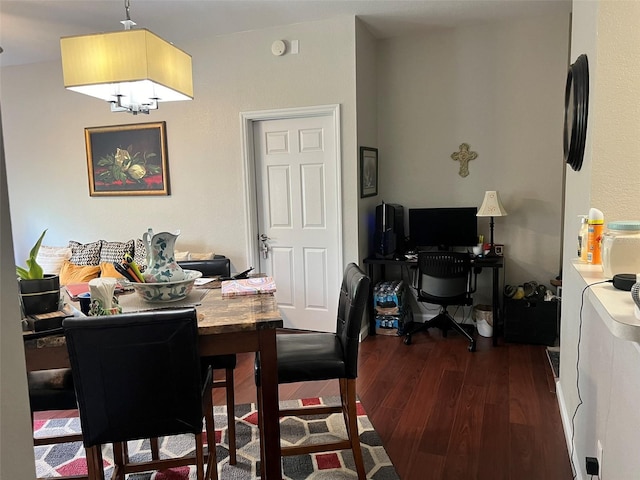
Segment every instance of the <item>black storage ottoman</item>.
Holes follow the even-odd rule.
[[[534,344],[553,346],[557,337],[559,301],[555,300],[547,301],[538,301],[527,299],[514,300],[510,298],[504,298],[504,337],[507,342]]]

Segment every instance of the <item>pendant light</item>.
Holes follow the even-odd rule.
[[[132,29],[136,24],[130,18],[130,0],[125,0],[126,19],[120,22],[125,26],[123,31],[66,37],[60,38],[64,84],[65,88],[107,101],[111,104],[111,110],[116,112],[125,111],[133,114],[144,113],[148,114],[151,109],[158,109],[158,102],[189,100],[193,99],[192,64],[190,55],[146,29]]]

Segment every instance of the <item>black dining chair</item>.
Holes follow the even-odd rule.
[[[213,384],[213,388],[225,388],[226,394],[226,399],[229,451],[229,465],[236,465],[237,461],[237,450],[235,420],[235,403],[234,380],[234,373],[237,363],[237,358],[235,354],[208,356],[202,357],[203,366],[209,366],[215,370],[220,370],[224,371],[224,379],[218,379],[214,378]],[[220,276],[224,278],[230,277],[230,260],[220,256],[216,256],[216,262],[204,261],[184,261],[178,262],[182,268],[200,271],[204,277],[209,277]]]
[[[69,368],[34,371],[27,374],[31,415],[33,428],[34,412],[49,412],[63,410],[75,410],[77,406],[71,371]],[[35,447],[67,443],[82,442],[82,433],[59,434],[43,437],[34,437],[33,442]],[[59,477],[63,479],[88,479],[87,475],[81,476]]]
[[[405,333],[404,343],[410,345],[413,335],[419,331],[434,327],[440,328],[445,338],[449,329],[454,329],[466,337],[469,341],[468,350],[473,353],[476,349],[476,342],[472,334],[468,332],[458,323],[448,311],[448,306],[469,306],[473,304],[472,293],[475,292],[477,273],[471,262],[470,253],[460,252],[428,251],[430,252],[418,252],[418,265],[417,300],[424,303],[440,305],[440,312],[435,317],[423,323],[419,323]]]
[[[297,408],[279,410],[280,417],[295,415],[323,415],[341,412],[345,421],[348,439],[322,443],[282,447],[282,455],[287,456],[347,449],[352,449],[358,478],[362,480],[366,478],[357,425],[356,394],[356,385],[360,331],[369,294],[370,280],[355,263],[350,263],[345,269],[339,296],[336,327],[336,333],[312,332],[286,333],[278,333],[276,337],[277,347],[278,383],[282,384],[335,379],[339,381],[341,405]],[[256,357],[255,368],[255,376],[258,389],[258,401],[261,397],[260,386],[260,360]],[[259,425],[262,425],[263,410],[259,402]]]
[[[65,319],[63,323],[77,399],[90,479],[104,479],[101,445],[112,443],[114,454],[114,479],[124,478],[125,474],[164,469],[196,464],[198,480],[217,479],[216,455],[212,398],[212,375],[209,367],[201,372],[197,343],[198,337],[196,312],[194,308],[187,308],[97,317],[78,317]],[[159,458],[133,463],[129,457],[126,446],[126,441],[161,437],[188,433],[195,436],[195,454],[179,458]],[[208,457],[206,470],[203,440],[203,416],[205,420]]]

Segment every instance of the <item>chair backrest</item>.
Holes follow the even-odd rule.
[[[370,280],[355,263],[351,263],[345,268],[338,305],[336,334],[340,337],[344,356],[347,378],[356,378],[359,341],[362,320],[369,295],[370,285]]]
[[[444,303],[448,299],[456,299],[467,296],[475,289],[472,283],[472,267],[470,254],[462,252],[418,252],[418,294],[436,299],[441,298]]]
[[[78,403],[84,442],[86,447],[107,443],[185,433],[197,433],[202,431],[202,390],[200,374],[200,362],[197,347],[197,316],[194,308],[97,317],[80,317],[65,319],[63,323]]]
[[[230,277],[230,260],[220,255],[216,255],[213,260],[197,260],[179,261],[180,268],[200,271],[204,277],[217,276]]]

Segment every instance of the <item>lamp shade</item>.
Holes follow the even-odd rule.
[[[192,65],[191,56],[146,29],[137,29],[106,33],[68,37],[64,37],[60,39],[64,85],[68,89],[104,100],[116,105],[116,109],[133,111],[157,108],[157,102],[187,100],[193,99]]]
[[[493,217],[506,216],[507,212],[501,202],[498,191],[486,191],[484,199],[482,204],[477,213],[477,217]]]

